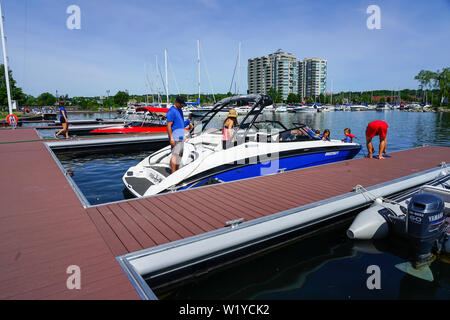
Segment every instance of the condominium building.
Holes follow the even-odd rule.
[[[305,58],[299,62],[299,88],[298,90],[299,94],[302,98],[319,96],[321,93],[325,93],[326,89],[327,75],[327,60],[318,58]]]
[[[284,52],[281,50],[277,50],[277,51],[267,56],[248,59],[248,89],[250,94],[260,93],[265,94],[271,87],[281,92],[283,99],[287,99],[287,96],[291,93],[298,94],[298,62],[295,56],[289,53]]]
[[[286,100],[290,93],[297,94],[304,98],[306,97],[317,96],[326,91],[327,59],[309,58],[298,61],[293,54],[284,52],[280,49],[273,53],[262,57],[252,58],[248,60],[248,92],[251,94],[266,94],[271,87],[281,92],[283,100]]]
[[[248,89],[250,94],[256,94],[258,93],[263,94],[267,93],[268,89],[272,87],[273,79],[273,67],[269,60],[269,56],[262,56],[264,57],[253,58],[248,60]]]

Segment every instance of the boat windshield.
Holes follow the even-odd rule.
[[[135,122],[130,122],[125,125],[125,127],[139,127],[143,126],[144,122],[140,121],[133,121]]]
[[[268,121],[255,122],[254,125],[258,131],[264,130],[271,131],[276,131],[274,130],[283,131],[288,130],[288,128],[287,128],[278,121],[272,121],[266,120]]]
[[[138,121],[142,121],[143,119],[143,114],[140,114],[135,113],[131,114],[125,114],[122,119],[123,119],[124,122]]]
[[[255,122],[253,125],[257,132],[265,132],[269,136],[278,136],[278,141],[281,142],[306,141],[316,140],[320,140],[311,129],[307,125],[300,123],[293,123],[293,126],[290,128],[285,127],[284,125],[277,121],[262,121],[260,122]]]
[[[128,120],[125,125],[127,127],[137,127],[154,126],[155,124],[163,126],[167,125],[166,124],[165,117],[163,116],[159,116],[155,114],[147,111],[143,117],[141,116],[136,119],[134,118],[128,119]]]

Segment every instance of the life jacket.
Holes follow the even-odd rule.
[[[355,139],[355,135],[354,135],[350,133],[351,134],[345,134],[345,141],[347,141],[347,138],[350,137],[350,142],[354,141],[353,140],[354,137]]]

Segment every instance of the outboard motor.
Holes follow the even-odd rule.
[[[390,245],[403,255],[407,255],[409,260],[395,265],[396,268],[412,276],[429,281],[434,281],[434,277],[430,267],[434,260],[440,256],[440,261],[450,261],[450,240],[447,231],[449,223],[446,219],[449,215],[450,194],[444,189],[438,189],[431,186],[421,189],[422,193],[418,193],[411,197],[407,206],[402,206],[406,202],[396,203],[377,199],[371,207],[359,213],[347,231],[347,235],[350,239],[367,240],[376,240],[391,237]]]
[[[410,242],[415,256],[415,262],[419,265],[430,260],[432,251],[440,252],[447,239],[446,231],[448,224],[445,219],[444,204],[443,200],[438,196],[431,194],[424,193],[414,195],[411,199],[408,205],[407,215],[407,219],[405,227],[406,235]]]

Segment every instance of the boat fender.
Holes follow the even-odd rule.
[[[347,236],[351,239],[367,240],[380,239],[384,238],[388,236],[390,231],[388,221],[386,217],[390,212],[385,213],[387,214],[382,214],[386,209],[385,207],[375,203],[374,205],[358,214],[351,225],[347,231]]]

